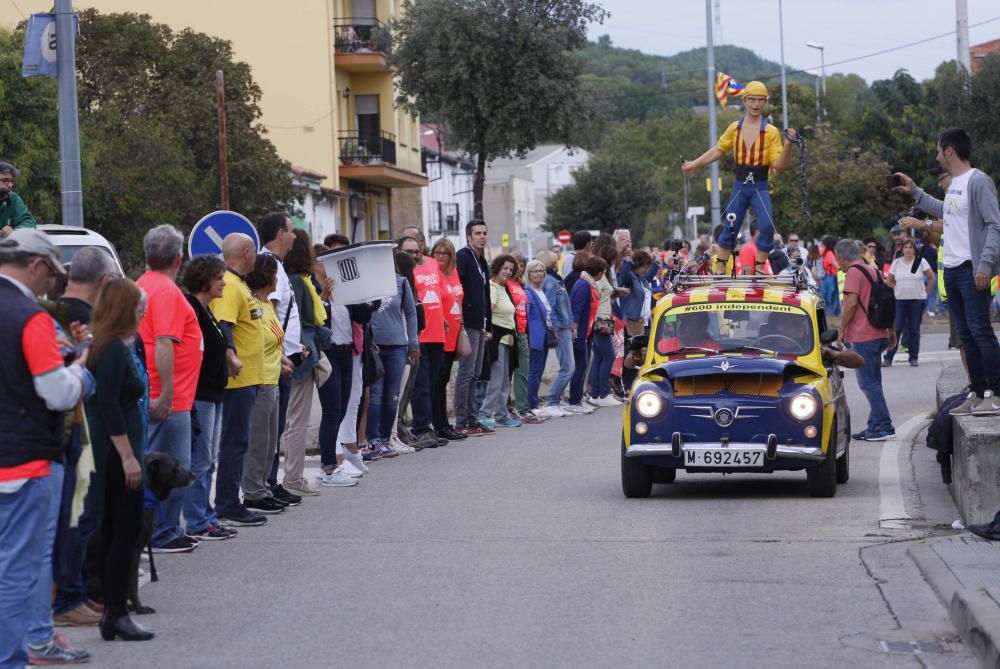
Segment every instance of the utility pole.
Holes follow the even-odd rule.
[[[969,39],[969,22],[968,15],[967,0],[956,0],[956,26],[957,48],[957,61],[965,68],[967,75],[971,75],[971,57]]]
[[[714,58],[713,25],[713,17],[712,0],[706,0],[707,66],[707,85],[708,93],[707,97],[709,122],[709,146],[716,146],[718,141],[718,133],[717,129],[715,85],[716,72]],[[718,191],[719,177],[718,160],[710,164],[710,195],[712,230],[721,223],[720,196]]]
[[[224,73],[219,69],[216,73],[216,87],[218,130],[219,169],[220,175],[220,203],[223,210],[230,210],[228,167],[226,135],[226,120],[224,86]]]
[[[57,65],[58,117],[59,128],[61,201],[62,224],[70,226],[83,227],[83,205],[75,58],[75,35],[72,4],[72,0],[55,0],[55,12]]]
[[[781,70],[781,86],[782,108],[782,122],[784,131],[788,129],[787,112],[787,95],[786,72],[784,53],[783,26],[783,21],[782,0],[778,0],[779,10],[779,31]]]

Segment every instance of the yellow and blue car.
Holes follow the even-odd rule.
[[[648,497],[654,483],[673,483],[678,469],[690,472],[767,473],[782,470],[805,470],[810,496],[832,497],[849,476],[850,416],[840,370],[821,354],[821,346],[836,341],[837,331],[827,329],[822,298],[793,277],[719,277],[695,276],[686,278],[660,300],[654,310],[646,357],[624,407],[621,459],[622,488],[626,497]]]

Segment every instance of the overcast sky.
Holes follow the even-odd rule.
[[[899,68],[906,68],[917,80],[931,77],[938,63],[956,58],[955,2],[951,0],[783,0],[785,61],[788,68],[809,69],[820,65],[820,52],[804,45],[808,41],[824,43],[827,73],[848,72],[859,74],[869,82],[890,77]],[[706,13],[704,0],[596,0],[612,15],[604,24],[591,26],[590,37],[595,40],[599,35],[609,34],[614,45],[659,55],[668,55],[706,45]],[[721,0],[722,43],[745,47],[768,59],[780,62],[778,0]],[[996,0],[967,0],[970,25],[1000,17],[1000,2]],[[970,29],[970,45],[1000,39],[1000,19]],[[830,64],[947,33],[952,34],[922,44],[840,65]],[[729,72],[734,78],[741,79],[741,73]]]

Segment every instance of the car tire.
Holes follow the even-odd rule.
[[[628,498],[646,498],[651,494],[652,485],[651,468],[633,461],[626,457],[626,450],[623,437],[621,447],[621,476],[623,493]]]
[[[660,484],[670,484],[675,482],[677,471],[675,468],[658,467],[651,467],[651,478],[653,483]]]
[[[836,496],[837,463],[836,451],[837,437],[837,426],[835,420],[830,433],[830,441],[825,459],[821,464],[807,469],[807,485],[810,497],[827,498]]]
[[[836,484],[844,484],[848,482],[850,478],[850,436],[848,435],[843,455],[836,460]]]

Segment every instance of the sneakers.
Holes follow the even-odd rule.
[[[59,634],[54,634],[53,639],[43,646],[39,647],[28,645],[28,664],[33,666],[46,665],[78,664],[88,662],[92,656],[87,650],[76,650],[71,648]]]
[[[384,458],[392,458],[400,456],[400,452],[396,450],[386,441],[382,440],[379,440],[371,447]]]
[[[461,425],[455,428],[456,432],[464,437],[476,437],[484,435],[479,426]]]
[[[218,525],[211,525],[192,535],[200,540],[215,541],[231,539],[237,535],[237,531],[232,529],[222,527]]]
[[[875,431],[865,430],[865,431],[856,435],[852,435],[852,438],[862,441],[868,441],[872,442],[885,441],[895,439],[896,435],[895,430],[885,431]]]
[[[322,476],[321,485],[325,487],[350,487],[355,486],[359,483],[357,479],[352,478],[338,468],[329,474],[325,473]]]
[[[249,510],[264,514],[275,514],[283,512],[287,506],[282,504],[271,497],[264,497],[260,499],[244,499],[244,506]]]
[[[152,553],[185,553],[192,552],[197,546],[197,542],[192,542],[185,537],[177,537],[166,544],[162,546],[152,546]]]
[[[864,430],[857,433],[851,435],[852,440],[857,441],[867,441],[867,430]]]
[[[597,398],[590,398],[589,402],[593,405],[599,407],[619,406],[622,404],[610,394],[603,397]]]
[[[546,417],[553,418],[564,417],[570,414],[563,410],[557,405],[554,404],[545,406],[537,410],[540,413]]]
[[[304,480],[294,481],[290,481],[286,479],[281,484],[288,490],[299,496],[316,496],[320,494],[320,491],[312,487]]]
[[[53,616],[53,622],[55,626],[88,626],[97,625],[101,619],[101,614],[91,609],[85,603],[64,613]]]
[[[582,402],[579,404],[571,405],[567,405],[561,408],[566,412],[573,414],[577,414],[584,415],[593,413],[595,409],[592,407],[583,406]]]
[[[971,415],[974,406],[979,403],[979,399],[974,391],[970,391],[964,401],[959,405],[950,410],[949,414],[952,416],[967,415]]]
[[[344,455],[345,461],[349,461],[353,467],[365,474],[369,473],[369,469],[361,457],[360,453],[354,453],[349,450],[345,450]]]
[[[994,395],[992,391],[986,390],[982,399],[977,401],[971,410],[971,414],[975,416],[988,416],[1000,414],[1000,401]]]
[[[219,513],[220,524],[224,526],[258,526],[266,524],[267,518],[261,514],[242,508],[226,513]]]
[[[275,499],[290,506],[296,506],[300,505],[302,498],[298,495],[293,494],[287,491],[282,485],[278,484],[272,490],[272,494]]]
[[[909,360],[909,365],[912,367],[918,367],[919,365],[918,360],[914,359],[913,360]]]
[[[892,366],[892,361],[893,360],[885,358],[887,359],[883,359],[882,363],[882,367],[883,367],[887,368]]]
[[[479,422],[480,426],[489,430],[492,431],[497,427],[496,421],[491,419],[480,419]]]
[[[480,434],[485,435],[490,435],[495,434],[495,429],[492,427],[483,424],[479,421],[478,427]]]
[[[373,462],[382,458],[383,457],[379,451],[367,445],[366,445],[359,448],[359,453],[364,463]]]
[[[523,423],[510,417],[506,417],[495,421],[495,427],[520,427]]]
[[[345,459],[337,466],[337,471],[341,471],[352,479],[358,479],[364,477],[364,472],[353,465],[349,460]]]
[[[398,452],[402,452],[402,449],[409,447],[414,448],[414,451],[422,450],[411,446],[400,439],[396,436],[392,436],[388,441],[389,445]]]
[[[531,411],[519,412],[510,416],[524,424],[539,424],[547,420],[536,416]]]

